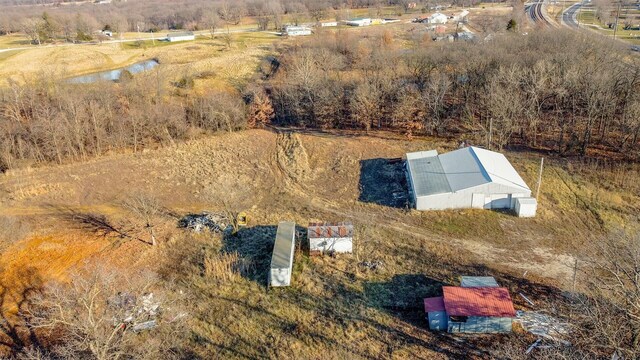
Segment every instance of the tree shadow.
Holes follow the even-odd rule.
[[[243,275],[250,280],[254,281],[266,287],[268,280],[268,276],[275,239],[277,226],[271,225],[260,225],[252,227],[242,228],[237,233],[225,233],[223,237],[223,244],[222,251],[227,252],[236,252],[243,258],[249,260],[252,264],[252,271]]]
[[[404,166],[404,162],[400,159],[375,158],[375,159],[360,160],[359,201],[367,203],[372,203],[395,208],[408,208],[409,204],[409,196]]]
[[[418,327],[423,327],[426,325],[423,302],[423,298],[438,296],[442,296],[442,286],[447,284],[435,279],[426,276],[422,274],[402,274],[398,275],[394,275],[390,281],[380,282],[368,282],[364,284],[364,290],[367,300],[368,306],[381,310],[390,314],[403,321]]]
[[[53,211],[54,215],[74,228],[86,232],[105,238],[116,238],[114,246],[120,245],[123,241],[134,240],[139,241],[149,246],[149,242],[134,235],[134,230],[132,225],[128,224],[117,224],[110,220],[105,215],[91,212],[83,212],[70,207],[53,205],[49,205],[48,208]]]
[[[42,290],[44,283],[42,279],[35,269],[36,268],[28,267],[20,271],[20,277],[16,279],[12,284],[8,284],[3,281],[0,285],[0,353],[5,351],[14,356],[27,347],[33,347],[39,349],[43,348],[40,338],[31,325],[28,311],[33,297],[39,294]]]

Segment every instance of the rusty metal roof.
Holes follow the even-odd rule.
[[[308,227],[308,238],[312,239],[319,238],[349,238],[353,237],[354,229],[353,224],[349,222],[330,223],[325,222],[321,223],[310,223]]]
[[[499,317],[515,317],[515,310],[508,289],[499,287],[484,287],[468,288],[448,286],[444,286],[443,289],[444,304],[446,311],[449,316],[476,316]]]
[[[443,298],[442,296],[438,297],[425,298],[424,301],[425,312],[445,311],[445,307],[444,303]]]

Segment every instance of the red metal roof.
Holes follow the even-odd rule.
[[[499,287],[467,288],[448,286],[443,286],[444,304],[447,314],[451,316],[477,316],[500,317],[515,317],[515,310],[508,289]]]
[[[445,311],[445,307],[444,303],[443,298],[442,296],[438,297],[425,298],[424,301],[425,312]]]

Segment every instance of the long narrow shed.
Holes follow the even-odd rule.
[[[288,222],[284,221],[279,223],[277,230],[272,257],[268,282],[270,286],[289,286],[291,281],[292,269],[295,246],[295,222]]]

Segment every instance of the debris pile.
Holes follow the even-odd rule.
[[[515,321],[521,324],[525,331],[543,338],[564,343],[568,343],[563,339],[569,332],[571,326],[567,323],[561,322],[560,320],[542,312],[534,311],[526,311],[518,310],[516,313],[516,317]]]
[[[132,294],[124,292],[117,295],[109,301],[109,305],[116,311],[117,315],[113,318],[114,327],[131,328],[132,331],[137,332],[151,329],[156,327],[156,318],[160,312],[160,303],[154,300],[153,293],[143,295],[138,299]]]
[[[204,212],[200,214],[189,214],[180,220],[179,227],[186,228],[198,232],[208,229],[216,233],[223,232],[229,227],[231,223],[225,215],[214,213]]]

